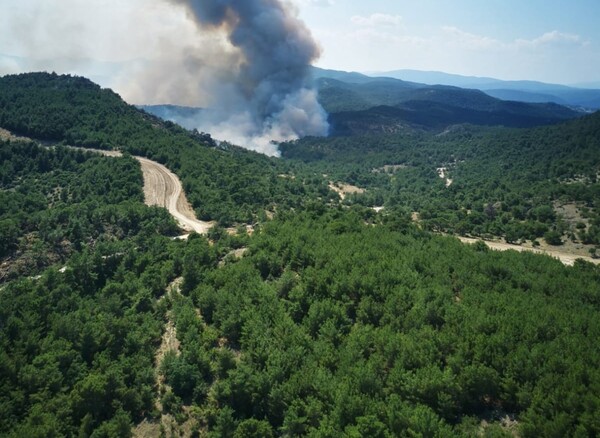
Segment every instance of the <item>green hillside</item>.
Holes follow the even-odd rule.
[[[279,161],[229,145],[216,146],[210,137],[196,132],[187,131],[172,123],[163,121],[123,102],[112,90],[104,90],[85,78],[40,73],[0,77],[0,127],[36,139],[49,140],[75,146],[105,149],[117,149],[150,158],[166,165],[181,178],[185,190],[199,218],[217,220],[224,225],[255,220],[267,210],[297,206],[306,197],[327,196],[327,188],[323,181],[280,178],[276,175],[289,173],[289,169]]]
[[[331,138],[308,138],[282,145],[281,149],[283,158],[309,165],[316,172],[327,173],[334,179],[367,189],[366,193],[347,200],[371,207],[382,206],[407,213],[418,212],[426,228],[449,232],[482,236],[504,236],[508,241],[533,240],[549,235],[596,245],[600,243],[600,112],[586,117],[559,125],[525,130],[480,128],[466,125],[456,126],[441,134],[409,131],[404,133]],[[557,204],[575,204],[583,213],[580,224],[568,224],[555,212]],[[453,182],[448,188],[437,172],[441,167]]]
[[[41,74],[0,77],[0,128],[47,141],[46,145],[7,137],[0,142],[0,266],[0,437],[65,437],[192,436],[225,437],[577,437],[600,435],[600,267],[580,260],[570,267],[546,255],[491,251],[482,243],[467,245],[431,230],[507,235],[508,226],[535,234],[563,231],[556,202],[585,207],[584,228],[576,227],[577,238],[597,239],[600,118],[598,114],[554,126],[531,129],[486,128],[460,124],[440,133],[412,129],[385,135],[302,139],[282,146],[283,159],[268,158],[228,145],[214,145],[209,137],[167,123],[125,104],[118,96],[81,78]],[[141,170],[129,153],[144,155],[165,163],[181,178],[200,215],[227,222],[257,222],[251,235],[241,226],[233,236],[219,226],[204,236],[193,234],[186,240],[173,239],[179,230],[165,210],[143,205]],[[69,145],[120,148],[124,157],[103,157],[62,146]],[[342,200],[327,185],[343,181],[367,189]],[[436,170],[444,166],[453,183],[447,186]]]

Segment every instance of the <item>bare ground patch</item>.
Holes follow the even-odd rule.
[[[329,186],[330,189],[338,194],[343,201],[347,195],[352,194],[363,194],[366,190],[353,185],[339,182],[334,183],[330,181]]]
[[[567,266],[572,266],[578,258],[594,264],[600,265],[600,259],[594,259],[588,256],[570,253],[565,250],[559,250],[548,245],[541,245],[537,248],[532,246],[532,244],[517,245],[498,241],[491,241],[467,237],[456,236],[462,243],[474,244],[479,241],[483,242],[491,249],[501,251],[512,250],[520,252],[527,251],[535,253],[548,255],[557,259]]]

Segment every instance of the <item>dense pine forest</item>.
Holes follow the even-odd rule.
[[[509,242],[542,239],[555,243],[568,239],[600,246],[600,112],[592,115],[557,126],[520,130],[501,128],[481,128],[462,124],[436,134],[412,131],[398,134],[329,138],[307,138],[281,146],[282,156],[292,161],[305,163],[317,171],[328,173],[335,180],[347,182],[366,189],[365,193],[348,200],[367,206],[377,206],[419,213],[423,225],[429,229],[459,234],[470,234],[478,236],[501,236]],[[583,213],[580,221],[570,224],[562,220],[555,210],[557,205],[576,204]],[[444,170],[445,178],[440,178],[440,169]]]
[[[100,437],[155,436],[273,437],[277,436],[348,437],[583,437],[600,435],[600,267],[581,260],[569,267],[543,254],[490,251],[485,244],[465,245],[438,232],[498,237],[508,240],[577,241],[591,246],[600,244],[599,223],[600,118],[597,114],[554,126],[529,129],[488,128],[460,125],[438,132],[414,130],[377,135],[305,139],[281,145],[282,158],[267,158],[163,121],[123,103],[117,95],[82,78],[39,73],[0,78],[0,127],[30,140],[6,136],[0,143],[0,435],[12,437]],[[164,209],[143,205],[142,172],[132,154],[162,162],[178,175],[199,217],[219,222],[205,237],[193,233],[187,240],[173,239],[182,232]],[[581,225],[564,220],[558,207],[574,204],[581,210]],[[366,190],[341,198],[329,185],[340,181]],[[121,149],[123,157],[104,157],[69,146]],[[170,348],[163,349],[168,334],[175,333]]]
[[[104,90],[85,78],[42,73],[0,77],[0,126],[18,134],[37,139],[77,146],[104,149],[116,149],[149,158],[166,165],[179,176],[190,201],[195,206],[199,218],[218,220],[223,226],[237,222],[250,222],[264,216],[264,211],[283,206],[292,207],[300,205],[306,197],[329,196],[326,181],[312,178],[285,178],[277,175],[286,175],[291,170],[283,163],[232,145],[221,144],[219,148],[207,134],[186,131],[173,123],[163,121],[126,104],[112,90]]]

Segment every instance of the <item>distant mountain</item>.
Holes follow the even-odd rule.
[[[506,100],[517,100],[527,102],[551,102],[593,109],[600,109],[600,89],[592,89],[569,87],[569,86],[532,81],[507,81],[486,77],[474,77],[431,71],[405,70],[397,70],[388,72],[372,73],[371,77],[378,77],[382,76],[432,85],[445,85],[476,89],[484,91],[492,96]]]
[[[469,123],[479,125],[500,125],[512,127],[528,127],[551,124],[578,117],[581,113],[555,103],[537,103],[502,100],[491,96],[479,90],[439,85],[433,86],[386,77],[369,77],[361,74],[317,69],[313,69],[314,80],[319,92],[319,101],[329,113],[333,135],[348,135],[372,132],[394,132],[411,128],[441,130],[452,124]],[[539,95],[537,102],[548,102]]]
[[[575,88],[595,89],[600,89],[600,81],[595,81],[597,82],[585,82],[573,84],[570,85]]]
[[[564,105],[568,105],[568,102],[556,96],[549,94],[507,89],[492,89],[490,90],[485,90],[485,93],[490,96],[503,100],[508,100],[532,103],[541,103],[552,102]]]
[[[324,79],[332,79],[341,81],[349,83],[365,83],[370,82],[374,79],[372,77],[367,75],[355,72],[348,72],[336,70],[323,69],[316,67],[311,67],[311,76],[313,80]]]

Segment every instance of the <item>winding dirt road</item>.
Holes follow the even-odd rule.
[[[140,162],[143,175],[144,183],[143,187],[145,200],[145,204],[149,206],[158,206],[166,208],[184,230],[188,232],[194,232],[205,235],[214,224],[214,222],[207,222],[198,220],[193,209],[187,200],[180,181],[178,177],[163,165],[146,158],[135,156],[134,158]],[[117,157],[122,156],[121,152],[86,148],[76,148],[86,151],[95,152],[106,156]]]
[[[148,159],[140,157],[134,157],[140,162],[143,174],[144,182],[144,192],[146,205],[155,205],[167,208],[167,209],[185,231],[194,231],[200,234],[205,234],[215,223],[197,220],[194,211],[187,200],[179,178],[163,165]]]

